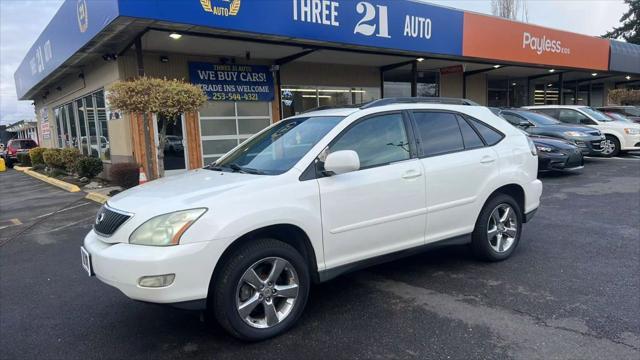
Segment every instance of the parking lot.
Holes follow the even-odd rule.
[[[55,359],[128,358],[172,359],[177,357],[228,359],[269,358],[287,359],[318,358],[336,359],[417,358],[508,358],[639,359],[640,351],[640,158],[637,154],[613,159],[589,159],[580,174],[541,176],[544,186],[542,205],[533,220],[526,225],[520,244],[512,259],[499,263],[477,263],[465,246],[437,250],[343,276],[312,288],[309,302],[300,324],[284,335],[262,343],[246,344],[229,337],[221,330],[205,321],[201,313],[135,302],[86,274],[81,267],[79,248],[99,206],[82,198],[82,193],[70,194],[12,170],[0,174],[0,346],[3,358],[20,359],[43,358]]]

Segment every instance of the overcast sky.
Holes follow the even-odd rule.
[[[34,111],[30,101],[17,101],[13,74],[28,50],[60,6],[63,0],[0,0],[0,123],[9,123],[24,119],[34,118]],[[619,18],[628,7],[621,0],[528,0],[528,11],[530,23],[596,36],[601,35],[619,23]],[[451,7],[483,13],[491,13],[490,0],[427,0],[430,2]]]

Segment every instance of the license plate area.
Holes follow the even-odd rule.
[[[91,257],[84,247],[81,246],[81,258],[82,266],[89,276],[93,276],[93,273],[91,263]]]

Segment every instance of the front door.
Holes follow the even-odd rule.
[[[184,116],[180,116],[173,120],[169,120],[165,121],[166,131],[166,137],[163,154],[163,161],[165,173],[165,176],[171,176],[186,171],[187,167],[187,157],[186,153],[187,149],[186,139],[183,135],[184,123]],[[162,122],[166,119],[159,116],[157,119],[157,134],[162,130]],[[159,138],[157,138],[157,144],[159,144]]]
[[[327,269],[345,264],[423,244],[426,220],[425,179],[420,161],[416,158],[412,158],[405,124],[406,120],[401,113],[390,113],[367,118],[359,121],[345,130],[334,143],[330,145],[328,151],[353,150],[359,154],[361,168],[357,171],[318,179],[320,192],[325,258]]]

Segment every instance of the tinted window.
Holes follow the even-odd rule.
[[[502,139],[503,135],[497,131],[493,129],[481,122],[474,119],[470,119],[473,124],[485,141],[489,146],[495,145],[497,143]]]
[[[360,160],[361,168],[365,168],[392,163],[398,161],[410,159],[410,152],[408,140],[405,129],[402,115],[398,113],[377,116],[366,119],[358,123],[346,131],[330,148],[330,152],[345,150],[354,150],[358,155]]]
[[[485,146],[481,139],[473,128],[461,117],[457,116],[458,121],[463,138],[465,149],[470,149],[479,148]]]
[[[523,112],[525,111],[517,113],[524,117],[529,121],[538,126],[551,125],[559,124],[560,122],[554,118],[548,115],[542,113],[530,112]]]
[[[556,109],[550,109],[547,108],[543,109],[536,109],[533,111],[540,113],[545,114],[554,118],[558,118],[558,113]]]
[[[503,118],[513,125],[517,126],[525,119],[520,118],[520,117],[513,114],[507,113],[501,113],[501,117]]]
[[[608,117],[608,116],[601,112],[592,108],[587,107],[583,107],[579,110],[581,110],[587,114],[594,119],[598,120],[599,121],[612,121],[612,119]]]
[[[426,156],[430,156],[463,150],[464,146],[462,135],[458,123],[456,115],[448,113],[428,112],[416,112],[414,115],[418,132],[421,140],[422,154]]]
[[[11,141],[10,144],[12,148],[19,149],[30,149],[38,146],[37,145],[33,140],[19,140],[17,141]]]
[[[586,116],[573,109],[560,109],[559,112],[558,118],[561,122],[575,124],[579,124],[584,123],[590,121]]]

